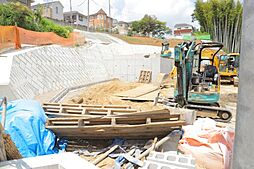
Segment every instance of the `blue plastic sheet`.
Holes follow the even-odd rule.
[[[55,148],[55,137],[54,133],[49,130],[45,128],[46,119],[46,115],[39,102],[32,100],[17,100],[15,101],[8,102],[7,106],[7,110],[5,128],[5,132],[9,134],[16,145],[19,151],[23,157],[32,157],[42,155],[53,154],[59,152]],[[0,118],[1,120],[1,115]]]

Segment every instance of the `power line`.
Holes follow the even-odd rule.
[[[86,0],[84,0],[81,4],[77,5],[76,6],[76,7],[80,7],[81,6],[88,1]]]
[[[87,18],[87,31],[89,31],[89,26],[90,22],[89,24],[90,20],[90,16],[89,9],[90,8],[89,1],[91,0],[88,0],[88,9],[87,13],[88,11]]]
[[[99,5],[96,1],[92,0],[93,3],[101,8],[104,8],[104,6]]]

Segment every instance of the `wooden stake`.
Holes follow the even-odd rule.
[[[116,145],[114,146],[106,152],[100,156],[92,162],[95,166],[96,165],[100,163],[102,161],[110,154],[116,150],[116,149],[120,146]]]
[[[1,104],[0,104],[3,108],[2,115],[2,124],[0,124],[0,161],[5,161],[7,160],[6,153],[5,149],[3,136],[4,132],[4,127],[3,127],[5,123],[6,117],[6,113],[7,101],[6,97],[4,97]]]

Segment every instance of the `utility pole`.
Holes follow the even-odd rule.
[[[109,1],[109,17],[111,17],[111,9],[110,0]]]
[[[70,20],[72,26],[72,0],[70,0]]]
[[[89,11],[89,0],[88,1],[88,8],[87,21],[87,31],[89,31],[89,26],[90,18],[89,14],[90,16]]]
[[[109,22],[110,20],[109,25],[109,31],[111,34],[111,25],[113,21],[113,19],[111,17],[111,9],[110,0],[109,1]]]
[[[233,165],[232,169],[250,169],[254,168],[254,162],[253,164],[254,154],[253,152],[254,148],[254,134],[253,130],[254,109],[253,105],[254,91],[253,85],[249,85],[254,83],[254,71],[253,67],[254,63],[253,55],[254,49],[253,42],[254,44],[254,38],[253,34],[254,26],[254,9],[253,11],[254,1],[252,0],[244,0],[243,7],[244,5],[243,14],[242,39],[241,46],[241,56],[239,76],[239,88],[237,109],[236,118],[236,129],[234,142]]]

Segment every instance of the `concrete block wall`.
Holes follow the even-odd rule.
[[[0,93],[0,95],[6,95],[11,99],[19,99],[17,98],[29,99],[33,98],[37,95],[45,93],[52,91],[74,86],[77,86],[81,84],[86,84],[99,81],[107,80],[108,78],[107,74],[104,74],[105,70],[104,66],[97,63],[95,59],[91,60],[80,55],[75,49],[69,48],[65,48],[57,46],[45,46],[34,50],[24,51],[13,54],[13,58],[8,87],[9,87],[10,92]],[[8,93],[12,93],[12,95],[8,95]],[[9,54],[4,54],[8,57]]]
[[[10,70],[0,73],[1,76],[9,77],[9,81],[2,84],[0,78],[0,96],[6,96],[10,99],[17,99],[21,98],[26,99],[31,99],[38,95],[49,92],[66,88],[107,80],[113,78],[120,78],[121,80],[132,81],[136,81],[139,75],[140,69],[148,69],[153,71],[153,79],[156,79],[156,77],[161,70],[161,60],[159,56],[160,51],[159,47],[125,44],[127,45],[113,43],[108,45],[96,44],[89,47],[71,48],[67,48],[54,45],[21,50],[17,52],[4,54],[0,57],[10,58],[8,59],[13,61],[7,63],[12,65]],[[145,55],[150,57],[144,57]]]

